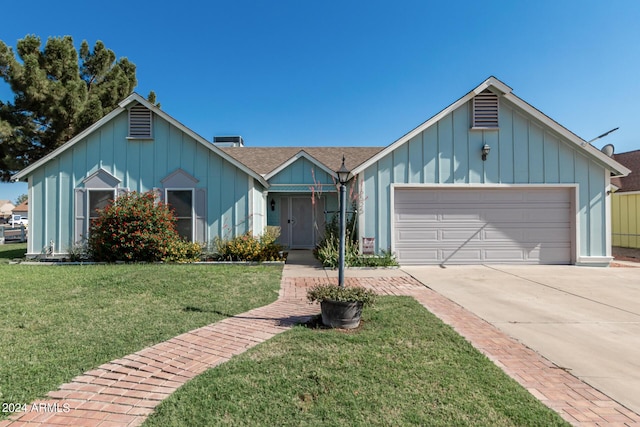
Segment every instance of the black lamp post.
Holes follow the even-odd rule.
[[[339,223],[339,268],[338,283],[340,287],[344,287],[345,248],[346,211],[346,184],[350,177],[351,172],[345,167],[345,159],[343,155],[341,168],[336,172],[340,185],[340,191],[339,208],[340,212]]]

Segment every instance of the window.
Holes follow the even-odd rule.
[[[473,97],[473,129],[498,129],[499,103],[498,95],[488,90],[486,90]]]
[[[89,189],[88,192],[88,228],[90,228],[94,221],[99,215],[98,210],[104,209],[106,207],[114,200],[115,196],[115,191],[110,189],[108,190],[93,190]]]
[[[150,139],[153,137],[152,132],[152,112],[144,106],[140,104],[138,104],[130,108],[129,113],[129,138],[136,139]]]
[[[193,205],[193,189],[170,190],[166,189],[166,202],[174,212],[176,219],[176,228],[179,235],[188,241],[193,241],[194,222]]]

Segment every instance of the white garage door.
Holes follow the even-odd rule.
[[[541,264],[569,264],[571,260],[571,241],[572,227],[571,188],[520,188],[469,189],[447,189],[396,188],[394,194],[394,233],[395,253],[401,265],[422,264],[475,264],[498,263]]]

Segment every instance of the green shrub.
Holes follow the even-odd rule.
[[[332,235],[328,235],[314,251],[316,256],[325,267],[332,268],[337,268],[339,261],[339,237]],[[359,252],[357,243],[355,243],[350,239],[345,239],[345,266],[352,266],[353,260],[359,256]]]
[[[166,262],[185,263],[196,262],[200,261],[202,253],[202,246],[196,242],[187,242],[183,240],[174,240],[169,243],[167,254],[167,256],[162,260]]]
[[[79,241],[81,242],[76,242],[72,245],[67,248],[68,257],[70,262],[76,262],[87,261],[89,258],[87,243],[86,241]]]
[[[391,251],[382,250],[380,254],[372,255],[360,255],[350,261],[353,263],[349,266],[356,267],[382,267],[397,266],[399,265]]]
[[[397,266],[398,264],[393,254],[389,251],[382,251],[380,255],[360,255],[358,243],[354,242],[350,239],[345,239],[345,266],[352,267],[378,267]],[[317,247],[314,252],[316,256],[325,267],[332,268],[338,268],[339,258],[339,237],[331,236],[323,240],[322,244]]]
[[[386,266],[397,265],[393,256],[389,253],[383,252],[382,257],[378,256],[361,256],[359,253],[359,240],[357,230],[357,215],[353,213],[347,214],[345,226],[345,266]],[[324,234],[322,239],[316,247],[314,253],[324,266],[330,268],[337,268],[339,261],[339,215],[335,214],[325,226]],[[355,213],[357,206],[355,201],[350,209]]]
[[[240,236],[230,239],[215,238],[214,243],[214,258],[223,261],[253,261],[257,262],[266,261],[276,261],[283,260],[282,253],[283,247],[275,242],[279,235],[279,230],[275,227],[267,227],[265,233],[258,238],[250,231]]]
[[[334,214],[331,219],[325,225],[322,239],[318,245],[319,247],[325,245],[327,240],[332,239],[339,239],[339,214]],[[357,224],[357,215],[354,213],[348,214],[347,212],[345,224],[345,239],[357,245],[358,241]],[[354,212],[356,211],[356,204],[355,201],[350,209]]]
[[[364,306],[371,306],[375,303],[376,295],[373,291],[360,286],[348,286],[342,287],[332,284],[320,284],[322,285],[317,285],[307,291],[307,299],[311,302],[321,302],[327,300],[345,302],[362,302]]]
[[[95,261],[113,262],[117,261],[140,262],[174,261],[183,262],[194,259],[199,256],[200,252],[199,246],[182,241],[175,227],[175,218],[168,205],[161,203],[156,203],[154,192],[139,193],[131,192],[119,197],[105,208],[99,211],[99,215],[91,224],[88,242],[88,250]]]

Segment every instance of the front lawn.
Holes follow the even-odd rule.
[[[149,427],[182,426],[367,426],[371,425],[388,426],[420,425],[429,426],[543,426],[568,425],[554,412],[537,400],[451,329],[409,297],[382,297],[376,306],[365,310],[363,327],[357,333],[296,327],[199,376],[185,385],[161,404],[143,426]]]
[[[72,266],[42,266],[8,265],[8,259],[23,257],[26,245],[7,244],[0,247],[0,402],[28,403],[43,396],[74,377],[100,365],[188,331],[277,300],[282,266],[163,265],[159,264]]]

